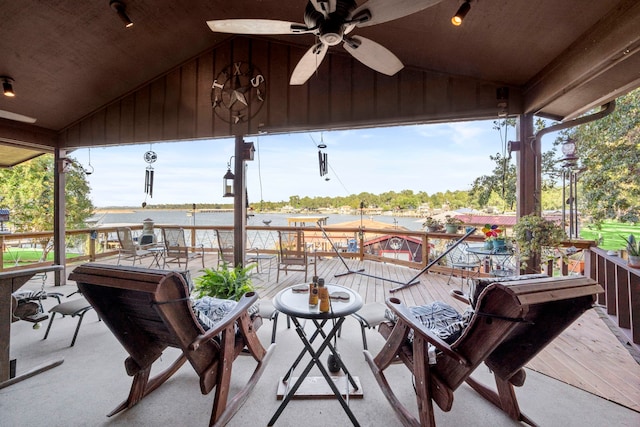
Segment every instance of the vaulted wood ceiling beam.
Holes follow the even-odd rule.
[[[636,28],[640,20],[640,3],[635,0],[627,0],[620,3],[609,15],[605,17],[573,43],[564,53],[560,55],[527,83],[524,91],[525,101],[525,113],[536,113],[562,96],[592,81],[608,70],[640,53],[640,40]],[[626,93],[629,87],[636,87],[640,78],[638,74],[638,78],[632,81],[624,82],[613,90],[616,96]],[[612,94],[609,91],[606,95],[610,98]],[[574,112],[573,117],[579,112]],[[585,111],[584,107],[581,112]]]

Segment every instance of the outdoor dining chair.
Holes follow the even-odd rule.
[[[136,261],[140,261],[144,258],[153,256],[153,252],[148,250],[134,241],[130,227],[117,227],[117,235],[120,246],[117,264],[120,265],[121,260],[132,260],[132,265],[135,265]]]
[[[307,281],[308,265],[316,265],[316,261],[315,254],[312,258],[307,251],[305,240],[304,232],[300,230],[294,231],[278,231],[279,241],[279,250],[277,274],[277,282],[279,281],[280,271],[284,271],[286,275],[288,271],[304,271],[305,275],[305,282]]]
[[[449,285],[452,278],[457,271],[460,270],[461,286],[461,291],[463,288],[466,277],[467,282],[473,277],[477,276],[479,274],[481,262],[479,258],[474,254],[468,251],[468,245],[465,241],[453,247],[446,257],[447,265],[451,270],[447,283]]]
[[[189,260],[200,257],[202,265],[204,269],[204,247],[201,246],[196,248],[189,247],[186,242],[184,229],[180,227],[162,227],[161,230],[165,247],[164,260],[164,266],[176,262],[181,269],[184,262],[184,269],[187,269]]]

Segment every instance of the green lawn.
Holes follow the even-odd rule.
[[[608,222],[602,224],[601,229],[598,229],[594,226],[584,226],[580,232],[580,235],[582,239],[601,241],[598,246],[607,250],[616,250],[624,248],[626,244],[623,237],[627,237],[631,234],[635,234],[636,238],[640,238],[640,224],[635,225],[627,223]]]
[[[3,268],[7,268],[16,266],[16,264],[21,265],[40,261],[42,256],[42,250],[35,248],[23,248],[7,247],[3,254]],[[47,261],[53,261],[54,252],[49,252],[47,256]],[[70,258],[80,256],[77,254],[66,254],[67,258]]]

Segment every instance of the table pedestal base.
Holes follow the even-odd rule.
[[[315,377],[306,377],[296,392],[290,399],[337,398],[324,377],[320,376]],[[356,390],[352,387],[346,375],[341,376],[330,376],[331,379],[344,398],[347,399],[347,389],[349,394],[349,398],[364,398],[363,390],[358,376],[351,377],[357,385],[358,389]],[[277,391],[277,399],[282,400],[286,395],[291,385],[295,384],[299,377],[291,377],[289,381],[283,381],[283,377],[281,377],[279,383]]]

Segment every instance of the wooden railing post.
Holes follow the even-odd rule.
[[[608,255],[604,249],[592,247],[589,256],[585,260],[585,273],[602,285],[604,289],[604,294],[598,296],[598,303],[605,305],[607,314],[611,316],[622,330],[634,344],[640,345],[640,270],[629,267],[627,261],[616,256]]]
[[[196,231],[193,227],[190,231],[191,235],[191,251],[195,251],[197,238],[196,237]]]
[[[5,235],[1,236],[0,255],[0,271],[3,271],[4,269],[4,261],[3,256],[4,258],[5,244]]]
[[[425,232],[423,236],[422,237],[422,262],[421,264],[422,268],[426,267],[429,261],[430,250],[429,245],[429,238],[427,233]]]
[[[98,233],[94,230],[92,230],[89,234],[89,258],[92,263],[96,260],[96,242]]]

